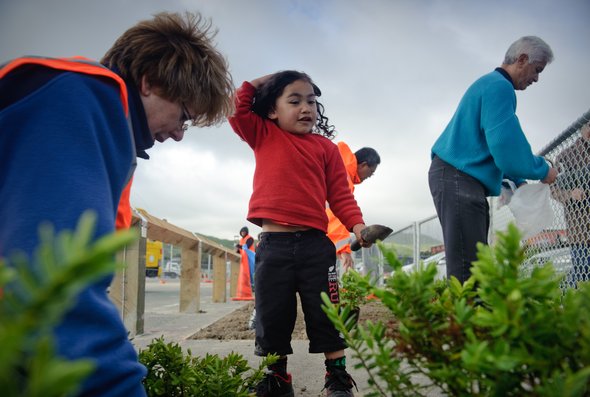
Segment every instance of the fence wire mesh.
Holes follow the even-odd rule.
[[[526,258],[523,267],[523,272],[529,275],[533,268],[551,262],[556,270],[565,275],[563,287],[575,287],[579,281],[588,281],[590,274],[590,110],[577,120],[539,153],[552,163],[558,171],[557,181],[550,186],[550,205],[553,216],[553,222],[539,232],[523,241]],[[509,222],[516,221],[507,205],[500,207],[499,198],[492,198],[489,203],[492,212],[490,240],[493,244],[494,230],[504,230]],[[540,183],[535,180],[528,183]]]
[[[578,282],[590,280],[590,111],[588,111],[565,130],[537,154],[543,156],[557,168],[558,174],[556,182],[550,186],[550,210],[553,219],[540,231],[522,241],[526,258],[522,268],[524,275],[530,274],[534,267],[552,263],[557,272],[565,275],[562,287],[575,287]],[[423,263],[436,262],[439,272],[439,277],[446,277],[446,268],[442,230],[436,215],[417,222],[393,232],[384,242],[395,249],[406,270],[413,270],[421,260]],[[509,223],[516,222],[511,210],[497,196],[489,199],[490,205],[490,245],[495,243],[495,233],[500,230],[505,230]],[[362,257],[357,257],[363,264],[365,271],[371,271],[380,282],[391,270],[376,247],[362,250]],[[537,181],[528,181],[528,183],[540,183]]]
[[[444,266],[444,247],[441,226],[436,216],[432,216],[423,220],[414,223],[396,231],[383,241],[386,247],[395,249],[399,259],[403,266],[404,270],[409,271],[422,262],[427,263],[431,261],[435,261],[439,267],[439,278],[445,277],[446,273]],[[381,283],[390,275],[393,269],[386,263],[382,254],[376,245],[371,247],[363,249],[356,254],[355,262],[361,266],[357,266],[366,274],[370,273],[374,281]]]

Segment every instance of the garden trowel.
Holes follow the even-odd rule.
[[[361,231],[361,236],[363,240],[367,242],[372,244],[379,240],[383,240],[391,234],[393,230],[389,227],[377,224],[373,224],[375,225],[370,225]],[[351,251],[358,251],[361,247],[360,243],[356,239],[351,245]]]

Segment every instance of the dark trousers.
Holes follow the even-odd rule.
[[[255,354],[262,356],[271,353],[282,355],[292,354],[291,337],[295,324],[297,313],[297,292],[300,297],[305,320],[306,330],[310,342],[309,353],[333,352],[343,350],[346,346],[336,329],[322,309],[321,292],[326,292],[333,303],[339,303],[338,284],[338,276],[336,270],[336,254],[334,245],[324,232],[314,229],[300,232],[262,232],[256,253],[255,300],[257,321]]]
[[[447,272],[447,277],[455,276],[462,283],[471,276],[471,263],[476,260],[477,242],[487,243],[487,239],[490,220],[489,209],[484,186],[476,179],[452,166],[436,156],[432,161],[429,173],[429,185],[443,233]]]

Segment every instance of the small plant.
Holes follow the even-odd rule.
[[[353,269],[347,271],[342,275],[340,283],[339,298],[340,298],[339,307],[340,312],[349,330],[356,326],[360,317],[361,306],[367,303],[369,292],[367,288],[362,286],[368,286],[370,275],[368,275],[363,277]],[[357,280],[358,278],[362,278],[365,282],[360,284]]]
[[[352,270],[345,271],[341,278],[341,286],[339,291],[340,303],[342,306],[346,306],[352,309],[360,308],[364,304],[367,302],[367,297],[368,293],[365,287],[364,289],[361,283],[356,282],[357,278],[361,276],[356,271],[351,269]],[[369,276],[364,277],[368,280]]]
[[[359,362],[356,367],[365,369],[369,373],[370,396],[424,396],[434,390],[450,396],[590,396],[590,283],[581,284],[578,290],[568,290],[563,297],[559,285],[560,281],[551,265],[534,269],[528,277],[519,277],[519,267],[524,258],[518,230],[511,224],[505,233],[499,233],[496,247],[478,246],[478,260],[473,265],[471,278],[462,285],[454,278],[448,281],[435,280],[436,266],[432,263],[413,273],[404,273],[394,251],[380,248],[395,271],[384,288],[375,287],[359,275],[351,275],[360,288],[373,292],[397,319],[397,327],[388,330],[381,322],[367,322],[352,329],[347,326],[344,314],[324,296],[324,310],[343,336]]]
[[[158,396],[174,397],[179,396],[234,396],[239,397],[252,395],[251,390],[263,379],[265,366],[275,363],[278,356],[269,356],[263,359],[257,371],[250,368],[247,361],[241,355],[234,353],[222,358],[217,355],[207,354],[204,358],[193,357],[190,349],[184,354],[180,346],[173,342],[168,343],[161,337],[153,340],[147,348],[139,351],[139,361],[147,367],[148,373],[144,381],[147,395],[151,397]]]
[[[50,225],[40,227],[40,245],[32,259],[17,253],[8,259],[0,259],[0,340],[2,344],[0,351],[0,395],[30,397],[37,396],[56,397],[73,394],[85,378],[94,368],[89,360],[69,361],[57,356],[55,352],[52,331],[75,300],[75,296],[89,284],[114,271],[118,266],[114,259],[115,253],[135,238],[132,232],[121,232],[103,237],[97,241],[93,241],[96,216],[89,212],[81,216],[75,232],[63,231],[56,236]]]

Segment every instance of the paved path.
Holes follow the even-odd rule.
[[[247,304],[247,302],[234,302],[229,299],[224,303],[212,303],[210,297],[206,291],[211,285],[202,283],[201,312],[194,314],[178,313],[178,307],[167,301],[162,304],[148,304],[149,300],[146,297],[145,328],[144,334],[135,336],[132,343],[139,349],[146,348],[153,339],[162,336],[168,342],[176,342],[185,349],[191,349],[192,354],[196,356],[203,356],[208,353],[225,356],[232,352],[240,354],[249,361],[250,367],[257,367],[261,359],[253,354],[254,346],[254,340],[231,340],[227,341],[209,340],[192,340],[187,338],[237,309]],[[323,354],[308,354],[308,341],[296,340],[292,342],[294,354],[289,356],[288,370],[292,374],[296,397],[310,397],[325,396],[325,391],[322,392],[325,371]],[[368,391],[368,374],[363,370],[355,370],[353,366],[355,362],[348,354],[348,369],[358,386],[359,391],[356,395],[361,396]],[[179,286],[178,282],[170,281],[165,287],[158,286],[156,282],[147,281],[146,286],[146,295],[156,291],[168,290],[172,291]],[[441,396],[437,392],[430,395],[430,397]],[[164,298],[160,298],[157,302],[162,302]]]

